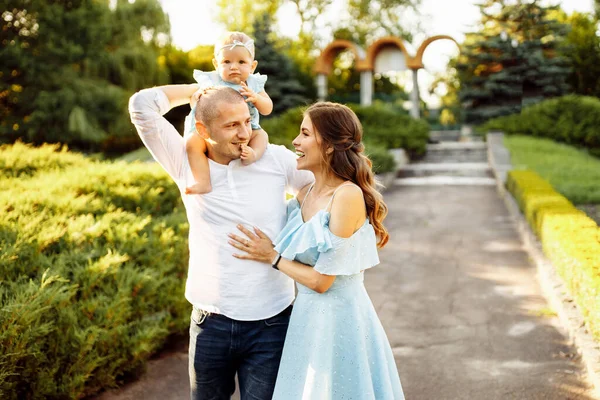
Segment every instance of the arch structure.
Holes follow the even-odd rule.
[[[331,72],[335,58],[343,51],[349,51],[353,53],[355,60],[355,68],[360,74],[361,105],[368,105],[372,104],[373,88],[373,74],[377,66],[376,62],[378,55],[389,49],[399,50],[404,60],[406,68],[412,70],[413,80],[413,89],[411,93],[411,115],[415,118],[419,118],[419,107],[418,70],[424,68],[422,58],[427,47],[436,40],[451,40],[459,47],[458,41],[447,35],[437,35],[428,38],[422,42],[414,56],[409,54],[403,41],[399,37],[390,36],[379,39],[370,45],[366,52],[353,42],[346,40],[335,40],[326,47],[316,61],[314,69],[316,80],[319,100],[325,100],[327,96],[327,77]]]

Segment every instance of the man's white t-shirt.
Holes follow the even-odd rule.
[[[266,319],[279,313],[292,303],[294,296],[293,280],[264,263],[234,258],[232,254],[241,252],[228,244],[228,233],[243,235],[235,226],[241,223],[248,228],[257,227],[273,240],[286,223],[286,192],[294,194],[314,179],[310,172],[296,170],[296,155],[283,146],[269,145],[261,159],[248,166],[243,166],[240,160],[233,160],[227,166],[209,160],[212,192],[202,195],[185,195],[184,190],[194,182],[186,153],[184,140],[175,129],[163,116],[171,107],[168,98],[162,90],[155,88],[142,90],[131,97],[129,107],[131,118],[144,144],[176,183],[181,192],[189,223],[189,246],[190,256],[185,295],[188,301],[197,308],[243,321]]]

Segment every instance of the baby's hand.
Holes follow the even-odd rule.
[[[258,101],[258,95],[253,91],[249,88],[245,82],[242,82],[241,85],[240,93],[244,96],[246,97],[246,102],[250,102],[254,104]]]
[[[256,161],[256,154],[254,150],[249,146],[244,144],[240,146],[242,151],[241,155],[242,165],[247,165],[251,164]]]
[[[195,92],[194,92],[190,98],[190,107],[193,108],[197,103],[199,99],[205,91],[205,89],[199,89]]]

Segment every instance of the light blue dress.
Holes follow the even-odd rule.
[[[227,86],[232,88],[239,92],[241,88],[241,85],[228,82],[223,80],[216,71],[205,72],[200,70],[194,70],[193,75],[194,79],[198,82],[200,89],[211,87]],[[256,93],[264,92],[264,87],[267,80],[267,76],[256,73],[249,76],[246,83],[249,88]],[[249,108],[251,119],[251,126],[253,130],[260,130],[261,128],[259,123],[260,115],[255,105],[251,103],[247,103]],[[185,120],[185,133],[187,134],[195,131],[195,109],[192,109]]]
[[[298,293],[293,308],[273,397],[274,400],[338,400],[345,399],[368,400],[392,400],[405,399],[390,344],[363,284],[364,270],[379,264],[374,229],[368,220],[349,238],[338,237],[329,230],[330,213],[326,209],[321,210],[305,223],[302,218],[300,205],[295,198],[288,203],[288,220],[283,230],[277,238],[275,249],[285,258],[314,266],[315,270],[323,274],[336,275],[336,280],[327,292],[320,294],[298,283]]]

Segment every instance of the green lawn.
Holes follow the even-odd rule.
[[[532,169],[552,184],[555,189],[575,204],[600,204],[600,159],[590,156],[585,152],[564,144],[560,144],[548,139],[536,138],[528,136],[513,135],[505,137],[505,144],[510,151],[512,164],[515,169]]]

